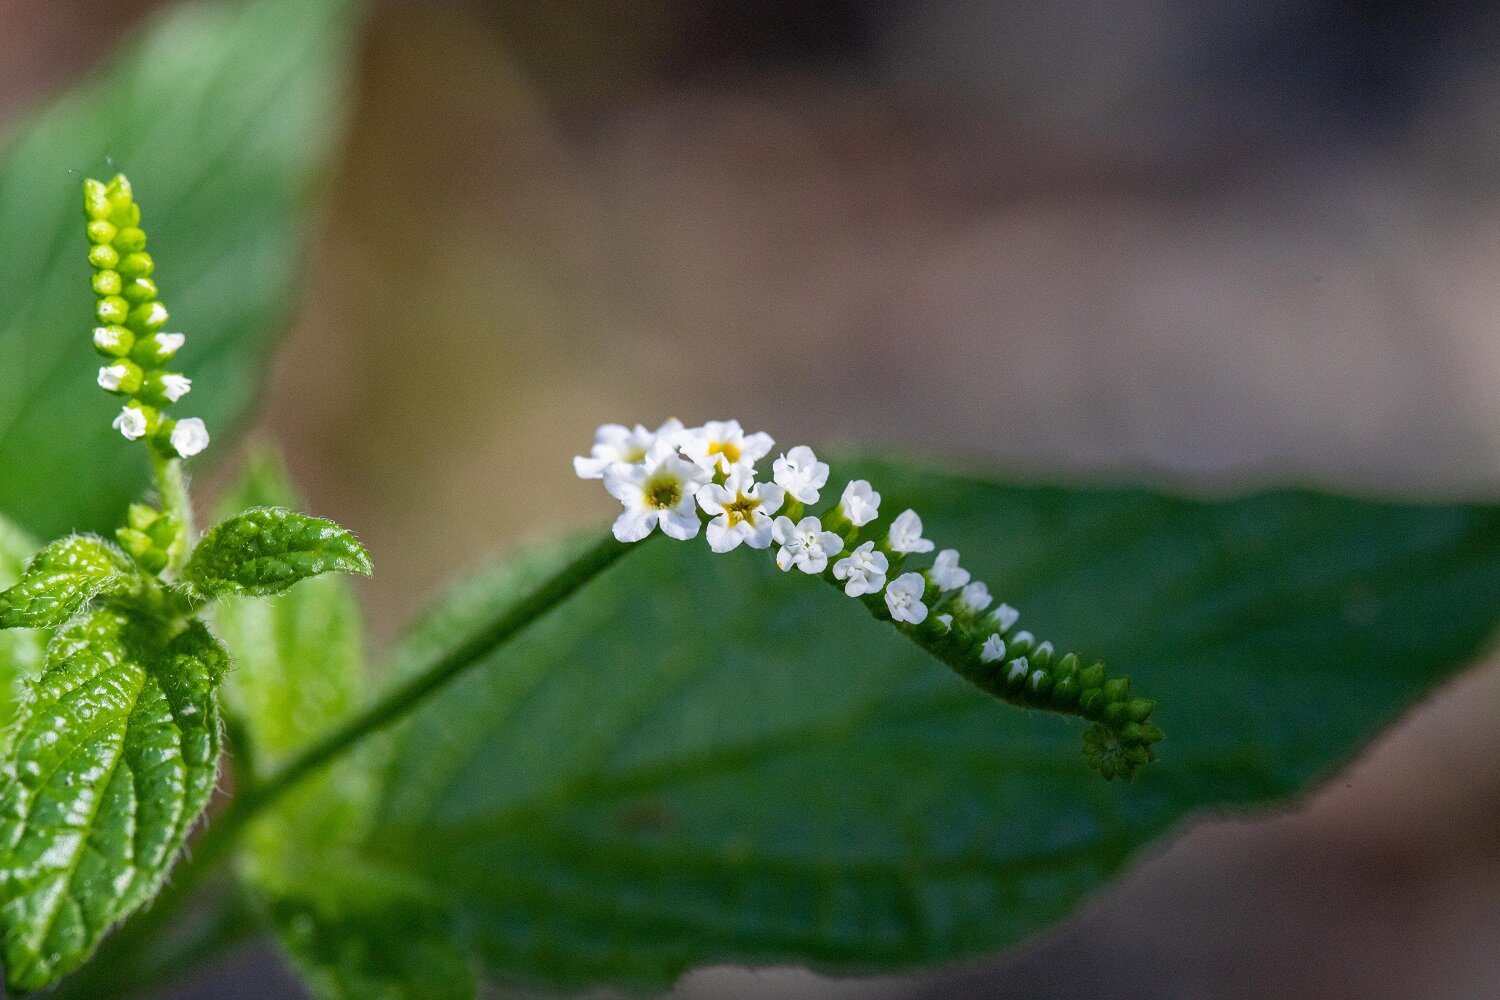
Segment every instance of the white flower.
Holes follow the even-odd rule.
[[[159,327],[167,322],[169,315],[163,304],[159,302],[153,302],[148,305],[143,325],[148,328]]]
[[[953,619],[953,615],[944,613],[936,616],[936,620],[941,624],[941,631],[945,633],[951,630]]]
[[[185,334],[160,332],[151,337],[156,344],[158,355],[162,360],[166,360],[173,356],[185,343]]]
[[[825,463],[818,461],[812,449],[806,446],[796,446],[773,462],[774,482],[799,501],[808,504],[816,503],[819,498],[819,491],[827,483],[830,467]]]
[[[680,541],[696,537],[701,526],[695,508],[695,492],[706,480],[706,475],[695,465],[678,456],[671,441],[658,440],[639,464],[611,463],[603,473],[604,486],[626,509],[613,524],[614,536],[623,543],[642,540],[659,524],[663,533]]]
[[[970,613],[977,614],[985,610],[993,601],[986,584],[982,582],[976,581],[964,587],[959,598],[960,604]]]
[[[164,374],[160,379],[162,394],[170,402],[174,403],[178,401],[190,391],[192,383],[190,379],[180,374]]]
[[[927,553],[935,547],[931,540],[922,537],[923,527],[921,519],[914,510],[907,509],[895,518],[890,527],[888,537],[891,551],[903,553]]]
[[[125,406],[112,422],[112,427],[119,430],[124,437],[129,440],[135,440],[141,438],[146,433],[147,427],[146,417],[140,408],[132,406]]]
[[[737,420],[707,422],[703,427],[685,432],[681,445],[683,453],[709,473],[720,472],[727,474],[737,467],[753,469],[756,461],[766,455],[774,445],[774,439],[762,432],[746,435]]]
[[[921,600],[927,583],[920,573],[907,572],[888,584],[885,591],[885,599],[892,618],[895,622],[907,622],[913,624],[919,624],[927,617],[928,609]]]
[[[872,521],[877,517],[881,496],[873,491],[869,482],[864,480],[854,480],[846,486],[840,501],[840,509],[853,525],[862,526]]]
[[[177,421],[170,434],[170,443],[181,457],[186,458],[196,455],[204,450],[209,443],[210,438],[204,422],[199,418],[194,417]]]
[[[582,479],[601,479],[611,464],[637,464],[644,461],[649,450],[659,440],[674,440],[682,430],[682,423],[674,419],[665,422],[653,432],[638,424],[632,429],[620,424],[604,424],[597,429],[594,444],[588,457],[574,457],[575,472]]]
[[[986,663],[998,662],[1006,655],[1006,645],[1000,634],[992,634],[985,640],[980,653],[980,661]]]
[[[964,587],[970,582],[971,574],[959,566],[959,554],[957,550],[947,549],[939,552],[929,572],[930,579],[944,592]]]
[[[711,550],[719,553],[731,551],[743,542],[756,549],[769,547],[773,531],[773,514],[783,505],[784,493],[781,487],[773,484],[754,482],[752,473],[748,468],[735,468],[724,484],[710,483],[701,487],[696,494],[699,507],[715,518],[708,524],[707,537]]]
[[[795,566],[806,574],[820,574],[826,568],[829,558],[840,553],[844,544],[843,539],[836,533],[822,530],[820,519],[815,516],[804,517],[795,526],[789,517],[777,517],[773,525],[773,538],[781,546],[776,557],[777,564],[784,572]]]
[[[1036,654],[1043,654],[1044,653],[1049,656],[1055,653],[1054,645],[1049,641],[1044,641],[1039,644],[1036,650]]]
[[[885,554],[874,551],[873,542],[867,541],[855,549],[850,555],[835,564],[833,570],[835,578],[846,581],[844,590],[848,596],[855,597],[878,592],[884,587],[889,563]]]
[[[97,382],[100,387],[111,392],[118,391],[124,381],[130,374],[129,366],[121,363],[101,367],[98,373]]]
[[[1007,631],[1018,621],[1019,613],[1016,609],[1005,603],[1001,603],[990,615],[1002,631]]]
[[[1030,668],[1029,661],[1023,656],[1012,659],[1008,664],[1009,668],[1007,675],[1007,681],[1013,684],[1025,677]]]
[[[1025,630],[1021,630],[1012,637],[1012,642],[1017,644],[1032,645],[1035,641],[1034,635],[1029,631]]]

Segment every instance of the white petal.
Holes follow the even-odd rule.
[[[769,434],[758,432],[745,437],[741,444],[742,461],[748,460],[753,463],[766,455],[774,446],[774,441]]]
[[[735,496],[720,484],[710,483],[698,490],[696,496],[697,502],[703,510],[711,515],[723,515],[725,511],[725,505],[733,500]]]
[[[660,514],[660,524],[662,532],[672,538],[685,541],[696,537],[701,527],[701,523],[695,510],[690,509],[684,513],[680,506]]]
[[[754,494],[762,503],[761,514],[768,515],[773,514],[782,507],[785,499],[785,491],[778,485],[767,483],[761,483],[756,485]]]
[[[612,464],[611,460],[593,457],[577,456],[572,460],[577,477],[584,479],[602,479],[607,468]]]
[[[614,536],[620,541],[628,543],[640,541],[646,537],[656,525],[658,518],[658,512],[654,510],[627,510],[616,519],[612,528]]]
[[[765,549],[770,545],[772,537],[772,526],[770,518],[757,518],[753,526],[746,522],[741,522],[742,536],[746,544],[755,549]]]
[[[725,524],[726,518],[721,516],[715,519],[709,523],[706,534],[709,545],[712,551],[719,553],[731,551],[739,546],[743,540],[743,536],[738,532],[731,529]]]

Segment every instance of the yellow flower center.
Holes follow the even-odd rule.
[[[726,461],[732,465],[739,462],[742,452],[740,447],[733,442],[719,441],[714,441],[709,444],[708,455],[722,454]]]
[[[759,499],[748,497],[744,493],[739,493],[734,500],[724,505],[724,509],[728,525],[732,527],[743,520],[754,524],[754,511],[762,504]]]
[[[648,482],[644,491],[647,503],[656,509],[663,510],[674,508],[682,499],[682,485],[680,480],[675,477],[658,477]]]

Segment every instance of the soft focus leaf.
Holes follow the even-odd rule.
[[[120,404],[95,386],[90,331],[94,324],[80,188],[82,178],[128,171],[150,218],[151,248],[173,328],[189,335],[179,359],[196,383],[187,415],[201,416],[217,434],[252,401],[271,338],[291,313],[312,195],[340,127],[351,5],[345,0],[257,0],[247,3],[185,4],[166,13],[112,65],[12,132],[0,153],[0,271],[6,279],[0,331],[0,509],[43,538],[79,528],[107,530],[147,483],[139,449],[125,447],[109,422]]]
[[[30,683],[20,711],[12,752],[0,777],[0,918],[7,985],[20,992],[42,988],[82,964],[111,925],[151,899],[215,786],[220,729],[213,690],[228,665],[227,653],[197,621],[166,643],[159,623],[132,619],[107,608],[76,619],[59,631],[48,651],[45,670]]]
[[[18,581],[0,595],[0,628],[56,628],[81,609],[87,602],[100,595],[125,592],[137,583],[138,576],[129,558],[111,543],[93,535],[73,535],[48,544],[27,563]]]
[[[257,507],[222,521],[207,532],[195,548],[183,576],[202,596],[211,597],[229,593],[273,595],[304,579],[330,572],[369,574],[371,570],[369,556],[351,532],[330,521],[301,514],[279,507]]]
[[[14,717],[21,681],[35,673],[40,667],[48,633],[37,630],[0,630],[0,732],[4,732]],[[19,580],[26,563],[37,548],[35,544],[27,535],[0,517],[0,590],[7,589]]]
[[[1401,710],[1474,659],[1500,620],[1500,507],[1396,505],[1291,491],[1209,503],[1146,491],[1012,486],[867,462],[839,472],[871,478],[892,510],[915,506],[940,545],[951,545],[1030,626],[1072,648],[1101,655],[1159,701],[1162,758],[1131,785],[1107,784],[1087,769],[1078,747],[1080,723],[995,704],[824,584],[777,572],[764,552],[711,556],[701,543],[649,545],[430,702],[395,736],[378,812],[361,848],[364,864],[411,899],[401,934],[324,879],[304,880],[304,938],[346,942],[327,952],[332,964],[363,934],[372,953],[405,937],[462,941],[493,978],[574,987],[596,982],[659,987],[695,964],[796,962],[839,971],[903,968],[973,955],[1010,945],[1063,916],[1153,839],[1202,810],[1272,804],[1302,791],[1346,762]],[[500,570],[459,590],[403,647],[398,669],[411,671],[512,600],[563,553]]]
[[[415,995],[382,993],[382,982],[404,983],[407,965],[427,968],[444,948],[454,962],[463,960],[450,944],[439,940],[420,947],[406,930],[421,920],[405,917],[411,901],[391,892],[354,852],[368,818],[375,769],[359,759],[344,759],[325,773],[305,782],[253,825],[238,860],[241,879],[266,902],[265,910],[288,957],[318,998],[397,998]],[[215,604],[215,624],[236,658],[224,688],[226,707],[239,722],[238,731],[252,746],[230,748],[238,768],[250,760],[267,770],[347,715],[358,704],[367,687],[360,612],[348,580],[332,575],[305,581],[274,600],[228,597]],[[278,461],[265,454],[252,458],[241,484],[220,504],[224,517],[248,507],[299,503]],[[313,904],[303,886],[320,885],[337,904],[354,897],[368,918],[363,925],[369,933],[343,934],[337,922],[306,918],[304,910]],[[383,971],[383,962],[397,966],[392,974]]]

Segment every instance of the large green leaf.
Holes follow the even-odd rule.
[[[378,872],[403,931],[327,880],[307,879],[282,896],[282,907],[301,905],[303,941],[326,946],[324,976],[347,964],[359,938],[414,995],[422,982],[454,983],[452,956],[442,955],[427,978],[411,971],[422,951],[392,956],[402,939],[457,942],[494,977],[570,987],[599,982],[655,988],[701,962],[800,962],[835,971],[890,969],[954,959],[1002,948],[1062,917],[1152,840],[1204,809],[1266,805],[1298,793],[1342,765],[1405,707],[1476,658],[1500,621],[1500,507],[1397,505],[1291,491],[1210,503],[1146,491],[1015,486],[864,463],[891,510],[915,506],[940,544],[960,547],[966,562],[1035,629],[1067,647],[1101,655],[1157,700],[1166,742],[1135,784],[1107,784],[1087,769],[1078,745],[1081,723],[997,705],[823,583],[777,572],[764,552],[711,556],[702,544],[653,543],[426,705],[394,738],[377,816],[360,849],[365,872]],[[403,648],[398,669],[410,670],[515,597],[558,553],[463,587]]]
[[[93,384],[92,303],[81,207],[81,178],[127,170],[144,205],[160,285],[175,329],[189,334],[179,360],[196,381],[189,411],[220,432],[251,402],[272,335],[291,313],[310,199],[340,126],[340,91],[346,68],[350,0],[255,0],[248,2],[185,5],[167,12],[112,66],[19,128],[0,151],[0,271],[7,281],[0,330],[0,508],[43,538],[78,528],[108,529],[147,482],[139,449],[126,448],[108,425],[118,403]]]
[[[106,607],[75,619],[58,631],[49,648],[44,671],[29,682],[19,712],[12,752],[0,774],[0,918],[6,982],[15,991],[44,988],[82,963],[112,925],[152,897],[216,784],[220,724],[213,690],[228,664],[227,654],[201,623],[194,622],[169,640],[163,623],[131,618]]]

